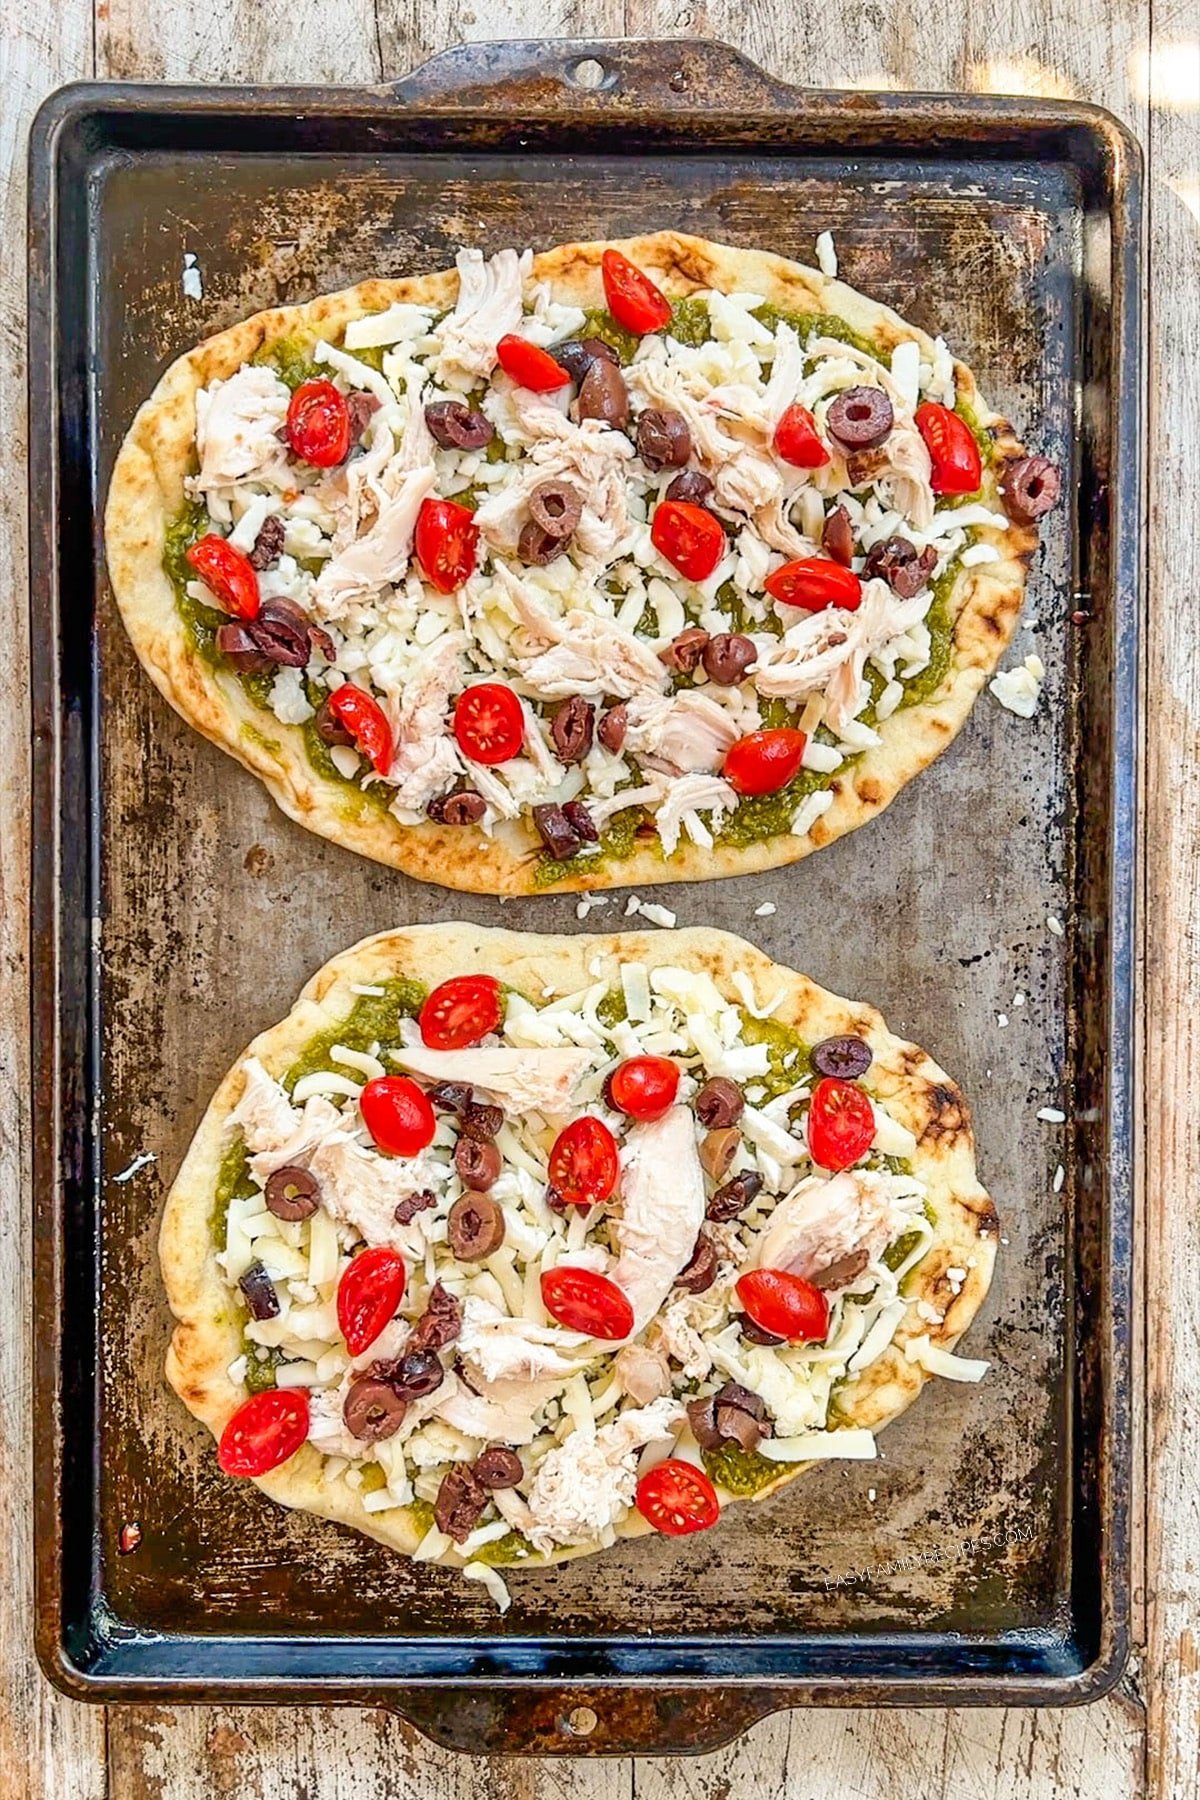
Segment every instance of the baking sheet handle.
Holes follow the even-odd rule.
[[[748,1730],[756,1721],[789,1702],[770,1690],[723,1687],[626,1687],[496,1688],[411,1689],[400,1706],[388,1706],[443,1748],[474,1754],[605,1756],[698,1754],[714,1751]]]

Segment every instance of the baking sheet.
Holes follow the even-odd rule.
[[[63,419],[91,439],[66,445],[58,545],[66,706],[53,720],[79,781],[64,787],[62,966],[95,993],[83,1014],[67,996],[58,1056],[83,1086],[63,1096],[65,1129],[80,1131],[78,1182],[58,1196],[69,1237],[49,1274],[63,1308],[96,1292],[95,1337],[67,1310],[57,1367],[40,1370],[74,1399],[66,1431],[95,1429],[89,1444],[62,1444],[56,1507],[63,1534],[42,1654],[77,1693],[142,1680],[176,1694],[255,1680],[280,1697],[334,1676],[359,1697],[414,1677],[778,1682],[794,1699],[1073,1698],[1116,1678],[1124,1604],[1125,1342],[1120,1245],[1128,1236],[1128,1148],[1118,1112],[1129,1046],[1113,1039],[1129,995],[1118,952],[1132,876],[1110,856],[1128,770],[1133,588],[1106,560],[1113,489],[1137,495],[1132,441],[1116,448],[1107,411],[1116,365],[1110,223],[1077,156],[1033,155],[1027,124],[981,149],[908,111],[909,146],[847,158],[833,140],[854,130],[831,96],[750,145],[659,123],[615,140],[564,126],[527,85],[531,121],[517,134],[490,93],[486,130],[442,119],[406,148],[400,110],[349,148],[282,108],[238,140],[237,99],[211,94],[183,115],[149,98],[134,132],[101,128],[83,150],[87,210],[57,220],[88,262],[55,312]],[[63,554],[90,530],[76,506],[102,494],[122,432],[168,358],[260,306],[308,298],[370,275],[446,267],[463,240],[486,249],[647,231],[666,225],[811,261],[817,231],[832,230],[844,278],[950,342],[1027,442],[1059,460],[1082,503],[1049,519],[1010,662],[1036,650],[1049,671],[1037,721],[1019,721],[984,695],[954,746],[879,819],[797,867],[726,882],[637,890],[694,923],[735,930],[839,993],[871,1000],[960,1080],[974,1107],[980,1169],[1003,1219],[996,1281],[964,1347],[994,1364],[979,1388],[936,1382],[881,1439],[878,1463],[820,1466],[772,1502],[736,1509],[709,1538],[641,1540],[604,1556],[512,1578],[513,1607],[501,1621],[481,1591],[217,1477],[210,1438],[166,1391],[160,1370],[170,1326],[154,1262],[160,1203],[213,1089],[249,1038],[282,1015],[316,966],[369,931],[450,917],[540,931],[609,930],[621,920],[624,892],[579,925],[573,895],[500,902],[424,886],[322,843],[278,815],[257,783],[170,713],[137,667],[96,562]],[[659,45],[637,62],[604,59],[642,99],[669,80]],[[187,300],[180,281],[185,253],[198,258],[204,297]],[[137,1553],[117,1554],[120,1527],[138,1521]],[[1044,1106],[1065,1110],[1067,1127],[1038,1120]]]

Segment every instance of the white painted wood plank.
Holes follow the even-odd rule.
[[[99,1800],[103,1793],[104,1715],[60,1699],[43,1680],[33,1661],[29,1430],[28,1343],[31,1316],[27,1154],[29,1111],[26,963],[29,834],[27,725],[20,678],[10,676],[9,699],[0,728],[0,1293],[4,1294],[0,1349],[0,1542],[6,1556],[0,1590],[0,1794],[7,1800],[33,1800],[52,1794]],[[25,468],[25,216],[25,153],[29,123],[40,101],[55,85],[91,73],[91,10],[84,0],[65,0],[53,9],[6,8],[0,43],[0,169],[6,172],[0,190],[0,306],[0,437],[8,473],[0,486],[0,636],[10,671],[23,669],[27,659]]]

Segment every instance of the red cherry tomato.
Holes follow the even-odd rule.
[[[737,1279],[736,1290],[744,1311],[764,1332],[794,1342],[823,1340],[828,1330],[830,1308],[825,1293],[798,1275],[772,1268],[762,1268],[745,1273]]]
[[[386,775],[390,769],[394,754],[392,730],[384,713],[376,701],[362,689],[350,682],[345,682],[330,695],[328,703],[330,710],[350,734],[361,753],[365,755],[379,774]]]
[[[818,1082],[811,1097],[808,1121],[808,1141],[812,1160],[822,1169],[839,1172],[852,1166],[868,1151],[875,1135],[875,1121],[870,1101],[864,1090],[853,1082],[838,1077],[827,1077]]]
[[[585,1114],[569,1123],[554,1141],[549,1160],[549,1182],[566,1204],[590,1206],[607,1200],[616,1188],[619,1172],[619,1163],[616,1143],[611,1133],[601,1120]]]
[[[285,428],[289,447],[297,457],[317,467],[331,467],[344,462],[350,448],[350,416],[346,399],[328,379],[315,379],[303,382],[293,393],[288,408]]]
[[[510,760],[518,754],[524,741],[525,720],[519,699],[512,689],[500,683],[480,683],[464,690],[456,702],[453,725],[455,737],[464,754],[473,760],[489,766]]]
[[[226,1474],[242,1477],[262,1476],[288,1460],[307,1438],[309,1427],[309,1393],[305,1388],[267,1389],[254,1395],[238,1407],[224,1428],[218,1446],[218,1464]]]
[[[517,335],[509,334],[500,339],[496,347],[498,360],[503,370],[519,385],[536,392],[548,392],[567,386],[572,378],[561,364],[546,350]]]
[[[857,610],[861,600],[862,588],[860,579],[852,570],[827,558],[813,557],[788,562],[771,573],[764,583],[767,592],[781,603],[815,612],[834,606],[850,611]]]
[[[719,520],[707,509],[689,502],[665,501],[655,509],[651,527],[651,539],[654,546],[667,561],[689,580],[699,582],[711,575],[726,550],[726,537]]]
[[[186,560],[228,613],[244,619],[253,619],[259,612],[260,598],[257,574],[246,555],[219,535],[209,534],[192,544],[185,553]]]
[[[602,277],[607,306],[614,319],[628,331],[640,335],[660,330],[670,322],[672,316],[670,303],[660,289],[622,253],[614,249],[606,249],[602,258]]]
[[[428,498],[422,504],[417,517],[414,538],[414,549],[422,572],[427,580],[442,593],[450,593],[463,584],[475,570],[479,532],[470,510],[451,500]]]
[[[616,1284],[603,1275],[587,1269],[561,1265],[542,1274],[540,1282],[543,1303],[551,1316],[568,1329],[584,1332],[593,1337],[611,1341],[629,1337],[634,1327],[634,1313],[628,1298]]]
[[[399,1253],[386,1246],[378,1246],[361,1252],[352,1259],[339,1280],[336,1297],[337,1318],[347,1348],[352,1356],[359,1356],[373,1344],[396,1313],[403,1299],[406,1283],[406,1267]]]
[[[453,978],[436,987],[425,1000],[418,1014],[418,1023],[424,1045],[439,1050],[457,1050],[478,1044],[485,1036],[499,1028],[503,1018],[504,1009],[500,983],[489,975],[476,975]]]
[[[375,1144],[388,1154],[404,1157],[415,1156],[432,1141],[437,1127],[433,1107],[423,1090],[407,1076],[385,1076],[368,1081],[359,1097],[360,1112]]]
[[[977,443],[966,421],[956,412],[938,403],[926,402],[915,411],[915,423],[929,451],[932,464],[931,488],[935,495],[956,495],[977,492],[982,480],[982,461]]]
[[[830,462],[830,453],[818,435],[813,414],[807,408],[795,403],[785,409],[774,432],[774,448],[781,459],[796,467],[812,469],[824,466]]]
[[[784,727],[756,731],[734,743],[726,754],[722,774],[739,795],[749,796],[773,793],[787,786],[799,770],[807,740],[805,733],[797,729]]]
[[[715,1489],[704,1471],[681,1459],[669,1458],[652,1467],[638,1482],[635,1499],[636,1507],[657,1531],[669,1535],[685,1535],[710,1528],[718,1520],[720,1507]]]
[[[665,1114],[675,1100],[679,1084],[679,1070],[675,1063],[664,1057],[646,1055],[632,1058],[619,1064],[609,1078],[608,1087],[612,1103],[617,1109],[638,1120],[654,1120]]]

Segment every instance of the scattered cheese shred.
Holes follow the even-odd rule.
[[[917,1364],[931,1374],[959,1382],[976,1383],[983,1379],[991,1365],[986,1361],[960,1357],[933,1344],[927,1335],[922,1334],[907,1341],[904,1347],[906,1360]]]
[[[760,1453],[769,1460],[788,1463],[824,1460],[874,1460],[878,1454],[874,1434],[867,1429],[851,1428],[837,1431],[814,1431],[795,1436],[766,1439],[759,1447]]]
[[[1046,668],[1037,655],[1028,655],[1018,668],[1000,671],[989,684],[989,690],[1002,706],[1019,717],[1032,718],[1038,705]]]
[[[1056,1124],[1066,1123],[1066,1113],[1060,1109],[1047,1106],[1038,1110],[1037,1117],[1040,1121]]]
[[[827,230],[819,233],[815,241],[815,250],[818,266],[822,274],[831,281],[838,278],[838,260],[831,232]]]
[[[501,1614],[505,1613],[511,1605],[511,1596],[506,1584],[496,1568],[477,1561],[466,1564],[462,1571],[464,1578],[481,1584],[487,1591]]]

